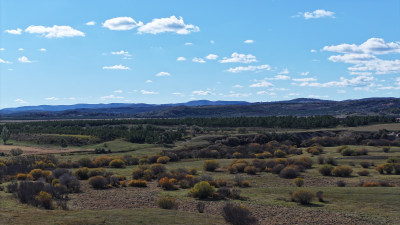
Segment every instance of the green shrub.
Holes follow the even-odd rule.
[[[342,149],[341,154],[344,156],[350,156],[355,155],[355,151],[352,149],[347,148],[343,150]]]
[[[88,175],[89,179],[90,177],[99,176],[105,176],[106,172],[107,171],[103,168],[92,168],[94,169],[89,169]]]
[[[391,163],[386,163],[382,165],[382,169],[388,174],[391,174],[393,172],[394,168],[393,164]]]
[[[160,208],[165,209],[177,209],[178,205],[175,199],[176,198],[171,197],[163,196],[157,200],[157,204]]]
[[[386,146],[382,148],[383,152],[388,153],[390,151],[390,147]]]
[[[365,170],[363,170],[356,173],[360,176],[369,176],[370,172],[369,174],[369,171]]]
[[[295,178],[293,181],[294,184],[298,187],[302,187],[304,184],[304,179],[302,178]]]
[[[319,172],[324,176],[330,176],[332,173],[332,171],[334,167],[331,165],[325,164],[327,165],[324,165],[319,168]]]
[[[283,151],[281,150],[277,150],[274,152],[274,156],[278,158],[284,158],[286,155],[287,154]]]
[[[292,179],[297,178],[295,177],[299,176],[299,172],[297,168],[290,166],[288,166],[286,167],[280,171],[279,175],[281,178]]]
[[[314,194],[311,190],[303,188],[296,191],[291,194],[292,200],[299,203],[304,205],[306,204],[310,204],[313,199],[315,195]]]
[[[365,161],[361,161],[363,162],[360,162],[360,166],[364,168],[369,168],[371,166],[369,162]]]
[[[215,191],[215,188],[212,186],[206,181],[202,181],[198,183],[194,185],[194,187],[190,189],[190,194],[194,197],[203,199],[204,198],[212,197]]]
[[[244,168],[244,172],[250,175],[255,175],[257,172],[258,171],[256,167],[252,166],[248,166]]]
[[[203,169],[207,171],[215,171],[215,168],[216,170],[219,166],[219,163],[217,161],[213,160],[206,160],[203,164]]]
[[[113,160],[109,163],[109,165],[110,167],[115,168],[125,168],[125,162],[123,160],[119,159],[115,159]]]
[[[346,166],[339,166],[335,167],[332,171],[332,175],[339,177],[346,177],[350,176],[353,171],[350,167]]]
[[[94,176],[89,179],[89,184],[95,189],[103,189],[107,188],[108,182],[106,178],[102,176]]]
[[[235,204],[229,203],[227,203],[223,208],[223,216],[226,222],[233,225],[248,225],[255,224],[257,223],[257,219],[253,216],[252,217],[251,211],[247,208],[243,206]]]

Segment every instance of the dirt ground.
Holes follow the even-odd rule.
[[[88,182],[81,182],[82,192],[77,194],[69,194],[70,200],[68,205],[71,210],[88,209],[107,209],[130,208],[157,208],[156,200],[159,198],[160,189],[155,182],[149,182],[147,188],[126,187],[122,188],[115,188],[103,190],[95,190],[89,187]],[[249,201],[243,204],[249,208],[258,219],[260,224],[372,224],[368,222],[354,217],[353,216],[335,212],[331,212],[321,209],[297,208],[281,206],[267,206],[259,205],[254,202]],[[206,204],[205,211],[205,216],[208,214],[221,215],[225,201],[202,201]],[[197,204],[199,200],[194,199],[188,201],[178,200],[178,211],[187,212],[197,212]]]

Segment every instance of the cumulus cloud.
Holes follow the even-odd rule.
[[[310,51],[311,53],[315,53],[318,52],[314,49],[311,49]]]
[[[234,52],[233,54],[232,52],[231,58],[225,57],[221,60],[218,62],[223,63],[248,63],[257,62],[256,57],[254,55],[248,54],[240,54],[236,52]]]
[[[160,77],[161,76],[171,76],[171,74],[167,72],[160,72],[155,75]]]
[[[85,25],[89,26],[93,26],[97,23],[94,21],[90,21],[86,23],[85,24]]]
[[[205,57],[205,58],[209,60],[216,60],[219,56],[215,54],[210,54]]]
[[[48,97],[46,98],[45,99],[45,100],[49,101],[53,101],[60,100],[56,97]]]
[[[12,30],[14,29],[6,30],[5,31],[5,32],[10,34],[17,35],[21,35],[22,33],[22,29],[18,28],[16,29]]]
[[[150,91],[142,90],[140,92],[144,95],[152,95],[159,94],[159,92]]]
[[[335,18],[335,13],[331,11],[329,11],[322,9],[318,9],[312,12],[300,12],[296,15],[292,17],[302,17],[307,20],[310,19],[327,18]]]
[[[400,42],[385,42],[384,39],[380,38],[371,38],[366,41],[360,45],[352,44],[346,44],[346,43],[338,45],[324,46],[322,50],[326,51],[341,53],[354,53],[361,54],[359,53],[370,54],[383,54],[396,53],[400,53]]]
[[[254,43],[254,40],[245,40],[244,43],[249,44]]]
[[[343,78],[345,77],[340,77],[340,81],[332,81],[324,83],[314,82],[308,81],[304,81],[299,84],[299,86],[318,87],[360,87],[369,85],[373,82],[375,78],[371,76],[359,76],[351,79]]]
[[[169,32],[173,32],[179,34],[189,34],[192,32],[196,32],[200,31],[200,28],[191,24],[185,24],[182,17],[179,17],[179,20],[176,16],[172,16],[168,18],[164,18],[154,19],[150,22],[138,28],[138,32],[139,34],[146,33],[156,34],[160,33]]]
[[[264,80],[259,82],[249,85],[251,86],[248,87],[269,87],[273,86],[273,84]]]
[[[177,61],[185,61],[188,60],[184,57],[179,57],[178,56]]]
[[[254,66],[250,66],[244,67],[242,66],[231,68],[228,69],[227,72],[238,73],[246,71],[251,71],[258,72],[271,70],[271,67],[269,65],[265,64],[264,65]]]
[[[0,58],[0,64],[11,64],[11,62],[4,60]]]
[[[99,97],[103,100],[112,99],[121,99],[125,98],[121,96],[116,96],[112,94],[111,95]]]
[[[126,66],[124,66],[120,64],[119,65],[109,66],[105,66],[104,65],[103,70],[130,70],[130,68]]]
[[[393,60],[384,60],[377,57],[376,55],[380,55],[394,53],[400,53],[400,42],[386,42],[380,38],[370,38],[365,42],[360,45],[352,44],[344,44],[328,46],[324,46],[323,50],[333,52],[341,53],[344,55],[334,55],[329,57],[329,60],[333,62],[341,62],[351,64],[355,64],[347,69],[353,74],[364,74],[375,72],[375,74],[379,74],[400,73],[400,60],[397,59]]]
[[[144,25],[143,24],[141,21],[137,22],[132,18],[130,17],[118,17],[110,19],[109,19],[105,21],[102,25],[104,25],[102,26],[111,30],[119,30],[117,31],[126,30],[130,30],[136,27]]]
[[[25,32],[33,34],[39,34],[47,38],[55,38],[74,37],[79,36],[84,37],[85,35],[82,31],[76,30],[69,26],[61,26],[55,25],[52,27],[39,26],[31,25],[25,29]]]
[[[202,58],[194,57],[192,60],[192,62],[201,63],[205,63],[206,61]]]
[[[21,99],[15,99],[15,102],[19,104],[26,104],[27,102],[25,100]]]
[[[26,56],[21,56],[23,57],[19,57],[18,60],[19,62],[24,63],[31,63],[33,62],[29,60]]]

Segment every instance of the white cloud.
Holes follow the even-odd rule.
[[[150,80],[146,80],[145,83],[152,83],[154,81]]]
[[[292,96],[299,96],[301,94],[295,93],[290,93],[287,95]]]
[[[370,54],[383,54],[396,53],[400,53],[400,42],[385,42],[384,39],[380,38],[371,38],[366,41],[360,45],[352,44],[346,44],[346,43],[338,45],[326,46],[323,47],[323,50],[326,51],[342,53],[354,53],[361,54],[359,53]]]
[[[205,57],[205,58],[209,60],[216,60],[219,56],[215,54],[210,54]]]
[[[183,43],[185,44],[183,45],[190,46],[194,44],[190,42],[186,42],[187,43]]]
[[[93,26],[97,23],[94,21],[90,21],[86,23],[85,24],[85,25],[89,26]]]
[[[18,48],[18,51],[24,51],[24,49],[22,48]]]
[[[314,78],[293,78],[292,80],[296,81],[297,82],[308,82],[315,81],[318,79]]]
[[[32,25],[25,29],[25,32],[33,34],[40,34],[45,37],[48,38],[55,38],[74,37],[79,36],[84,37],[85,35],[86,34],[81,31],[77,30],[69,26],[60,26],[54,25],[53,27],[37,26]]]
[[[308,70],[307,72],[303,72],[299,75],[304,76],[310,75],[309,74]]]
[[[160,72],[155,75],[157,76],[171,76],[171,74],[167,72]]]
[[[25,100],[21,99],[15,99],[15,102],[19,104],[26,104],[27,102]]]
[[[265,80],[289,80],[290,78],[290,76],[282,75],[277,75],[271,78],[265,78]]]
[[[39,51],[40,51],[44,52],[48,50],[44,48],[40,48]]]
[[[254,43],[254,40],[245,40],[244,43],[249,44]]]
[[[11,62],[4,60],[0,58],[0,64],[11,64]]]
[[[188,60],[184,57],[179,57],[178,56],[177,61],[185,61]]]
[[[347,90],[337,90],[337,93],[342,94],[348,93],[345,91]]]
[[[233,68],[229,68],[227,71],[227,72],[238,73],[245,71],[253,71],[258,72],[271,70],[271,67],[269,65],[265,64],[264,65],[254,66],[249,66],[245,67],[241,66]]]
[[[4,48],[0,48],[0,51],[4,51],[6,49]]]
[[[13,29],[9,30],[5,30],[5,32],[10,34],[17,35],[21,35],[22,33],[22,29],[19,28],[12,30]]]
[[[121,90],[115,90],[114,93],[123,93],[123,91]]]
[[[311,53],[315,53],[318,52],[314,49],[311,49],[310,51]]]
[[[330,96],[324,95],[326,96],[314,95],[309,95],[306,97],[310,98],[314,98],[318,99],[323,98],[327,98]]]
[[[264,81],[261,81],[257,83],[255,83],[249,86],[250,87],[269,87],[273,86],[273,84],[269,82],[262,80]]]
[[[292,17],[303,17],[308,20],[309,19],[327,18],[335,18],[334,14],[336,13],[322,9],[318,9],[312,12],[300,12],[296,15]]]
[[[286,68],[284,69],[280,72],[277,74],[289,74],[289,70]]]
[[[109,66],[103,66],[103,70],[130,70],[130,68],[126,66],[124,66],[120,64],[119,65]]]
[[[221,60],[218,62],[225,63],[246,63],[257,62],[256,57],[250,54],[244,55],[246,54],[240,54],[236,52],[234,52],[233,54],[232,52],[231,58],[225,57]]]
[[[194,57],[192,60],[192,62],[201,63],[205,63],[206,61],[202,58]]]
[[[21,56],[23,57],[19,57],[18,60],[19,62],[24,63],[31,63],[33,62],[29,60],[26,56]]]
[[[142,90],[140,92],[144,95],[152,95],[159,94],[159,92],[150,91]]]
[[[200,90],[196,91],[194,91],[191,93],[198,95],[204,96],[209,95],[216,95],[209,90],[206,91]]]
[[[214,40],[210,40],[211,45],[212,44],[215,44],[215,41]]]
[[[45,100],[49,101],[53,101],[60,100],[56,97],[48,97],[46,98],[45,99]]]
[[[116,96],[112,94],[111,95],[99,97],[103,100],[110,99],[121,99],[125,98],[121,96]]]
[[[136,27],[144,25],[143,24],[141,21],[137,22],[132,18],[130,17],[117,17],[115,18],[109,19],[105,21],[102,25],[104,25],[102,26],[111,30],[130,30]]]
[[[183,93],[177,92],[175,92],[171,94],[175,95],[183,95]]]
[[[272,92],[262,91],[258,91],[257,94],[260,95],[268,95],[272,96],[277,95],[276,93]]]
[[[219,94],[222,95],[224,97],[232,97],[239,98],[248,97],[252,95],[251,93],[237,93],[233,91],[230,91],[229,94]]]
[[[155,34],[167,32],[173,32],[179,34],[189,34],[192,32],[196,32],[200,31],[200,28],[191,24],[185,24],[182,17],[179,17],[179,20],[176,16],[172,16],[168,18],[164,18],[154,19],[150,22],[138,28],[138,33],[148,33]]]
[[[359,87],[371,85],[375,78],[371,76],[359,76],[352,79],[348,79],[341,77],[340,76],[340,81],[332,81],[324,83],[305,81],[299,84],[300,86],[317,87]]]
[[[235,85],[232,87],[237,88],[243,88],[243,86],[238,84],[239,85]]]
[[[131,56],[128,51],[120,50],[122,51],[112,52],[110,53],[113,55],[123,55],[128,57]]]

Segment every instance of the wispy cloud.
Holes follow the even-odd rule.
[[[307,20],[310,19],[327,18],[335,18],[335,13],[331,11],[329,11],[322,9],[318,9],[312,12],[300,12],[296,15],[292,17],[302,17]]]
[[[149,91],[143,90],[139,91],[144,95],[154,95],[159,94],[159,92]]]
[[[210,54],[205,57],[207,60],[216,60],[219,56],[215,54]]]
[[[121,99],[125,98],[121,96],[116,96],[112,94],[111,95],[105,96],[100,97],[100,99],[104,100],[111,99]]]
[[[167,72],[160,72],[155,75],[160,77],[163,76],[171,76],[171,74]]]
[[[25,100],[21,99],[15,99],[15,102],[19,104],[26,104],[27,102]]]
[[[263,80],[261,81],[260,81],[256,83],[250,85],[249,87],[269,87],[273,86],[273,84],[264,80]]]
[[[60,99],[56,97],[48,97],[46,98],[45,99],[45,100],[50,101],[56,101]]]
[[[233,52],[230,58],[226,57],[224,57],[221,61],[220,59],[220,63],[248,63],[257,62],[256,57],[254,55],[248,54],[240,54],[236,52]]]
[[[201,63],[206,63],[206,61],[202,58],[194,57],[192,60],[192,62]]]
[[[4,60],[0,58],[0,63],[5,64],[11,64],[11,62],[9,61]]]
[[[93,26],[97,23],[94,21],[90,21],[86,23],[85,24],[85,25],[89,26]]]
[[[254,42],[254,40],[245,40],[244,43],[249,44],[255,43]]]
[[[119,31],[126,30],[130,30],[136,27],[144,25],[143,24],[141,21],[137,22],[132,18],[130,17],[117,17],[115,18],[109,19],[105,21],[102,25],[102,26],[111,30],[115,30]]]
[[[228,69],[227,72],[238,73],[246,71],[251,71],[256,72],[267,71],[271,70],[271,67],[269,65],[265,64],[264,65],[254,66],[250,66],[244,67],[242,66],[231,68]]]
[[[73,37],[82,36],[80,37],[85,37],[85,33],[84,33],[69,26],[59,26],[55,25],[52,27],[39,26],[31,25],[25,29],[25,32],[33,34],[39,34],[47,38],[56,38]]]
[[[18,28],[16,29],[12,30],[14,29],[6,30],[5,31],[5,32],[10,34],[17,35],[21,35],[22,33],[22,29]]]
[[[178,56],[177,61],[185,61],[188,60],[184,57],[179,57]]]
[[[31,63],[33,62],[26,57],[27,56],[21,56],[23,57],[19,57],[18,60],[19,62],[24,63]]]
[[[124,66],[120,64],[119,65],[107,66],[103,66],[103,70],[130,70],[130,68],[126,66]]]

